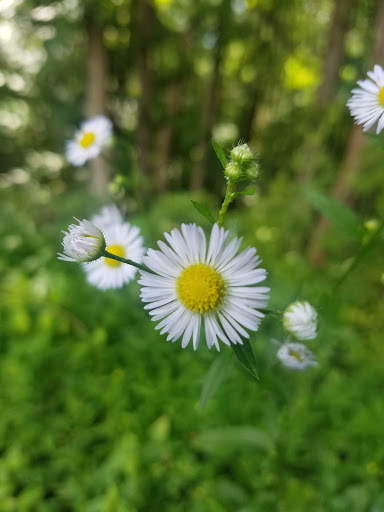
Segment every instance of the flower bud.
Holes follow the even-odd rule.
[[[233,161],[241,165],[241,166],[245,166],[253,161],[254,156],[251,150],[247,144],[240,144],[242,145],[238,145],[231,150],[230,155]]]
[[[245,178],[251,181],[255,181],[258,177],[260,172],[260,167],[258,163],[254,161],[252,161],[244,170],[244,174]]]
[[[225,170],[225,175],[229,180],[233,181],[237,181],[243,178],[242,173],[243,175],[240,165],[233,161],[230,161],[226,167]]]
[[[62,244],[64,249],[63,254],[59,254],[59,260],[75,262],[81,263],[93,261],[99,259],[104,253],[106,246],[106,242],[102,231],[87,220],[79,221],[76,219],[79,223],[79,225],[73,224],[69,226],[69,232],[62,231],[65,235]]]
[[[306,301],[301,302],[297,301],[289,305],[283,315],[283,326],[286,331],[298,340],[307,340],[314,339],[317,334],[317,322],[318,316],[316,310]]]

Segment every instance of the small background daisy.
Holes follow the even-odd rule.
[[[120,211],[114,206],[103,207],[100,213],[92,218],[92,223],[102,230],[106,241],[106,250],[115,255],[141,263],[145,250],[139,228],[123,221]],[[89,283],[103,290],[114,288],[119,288],[133,279],[136,273],[137,269],[131,265],[127,264],[108,258],[103,257],[91,263],[83,265]]]
[[[351,114],[354,117],[357,124],[363,124],[364,131],[369,129],[378,120],[376,131],[377,135],[384,127],[384,69],[380,66],[375,64],[374,70],[367,72],[369,79],[358,81],[357,84],[361,87],[352,90],[353,95],[347,103]]]
[[[74,139],[67,142],[65,153],[67,159],[73,166],[81,166],[88,160],[94,158],[99,155],[102,149],[112,134],[112,122],[104,116],[95,116],[83,122],[79,129],[75,134]]]
[[[297,370],[303,370],[310,366],[317,366],[317,362],[314,355],[304,344],[295,342],[285,342],[279,349],[277,353],[277,358],[281,361],[283,365],[290,369]]]

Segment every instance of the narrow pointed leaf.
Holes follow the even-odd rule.
[[[240,191],[233,194],[232,193],[232,198],[234,199],[242,195],[247,195],[249,196],[254,195],[255,191],[256,193],[256,188],[254,187],[250,187]]]
[[[333,198],[329,197],[314,189],[304,188],[302,190],[304,196],[314,209],[315,209],[325,217],[343,232],[350,237],[360,241],[363,230],[363,225],[358,215],[348,207]]]
[[[213,139],[212,140],[212,144],[216,154],[220,161],[224,169],[225,169],[228,164],[227,158],[226,158],[224,149]]]
[[[212,215],[207,208],[199,203],[195,202],[196,201],[191,200],[191,202],[195,209],[205,218],[214,225],[215,221]]]
[[[231,361],[224,353],[215,359],[212,364],[204,378],[200,399],[200,409],[203,410],[204,408],[220,387],[227,377],[230,369]]]
[[[243,339],[243,345],[239,344],[231,344],[231,348],[240,362],[257,380],[259,377],[255,358],[250,344],[248,339]]]

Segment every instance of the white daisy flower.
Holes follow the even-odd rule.
[[[92,159],[99,155],[103,147],[112,134],[112,122],[104,116],[99,115],[91,118],[82,123],[79,130],[74,134],[74,139],[67,142],[65,152],[67,160],[74,166],[82,166],[87,160]]]
[[[235,238],[226,244],[229,232],[215,224],[212,229],[208,245],[202,228],[192,224],[182,224],[181,231],[173,229],[170,234],[163,233],[169,245],[158,240],[159,250],[148,250],[142,261],[156,275],[140,270],[141,297],[154,321],[162,320],[155,328],[161,330],[160,334],[168,333],[167,340],[174,342],[182,336],[181,346],[185,349],[192,337],[194,350],[198,348],[202,321],[204,319],[205,335],[208,347],[215,346],[220,351],[218,339],[228,345],[243,342],[241,337],[250,338],[247,330],[256,331],[264,315],[257,308],[266,308],[270,288],[255,286],[266,278],[266,270],[257,268],[261,262],[254,248],[249,248],[236,255],[243,240]]]
[[[79,223],[79,225],[73,224],[69,226],[69,232],[62,231],[65,235],[62,243],[64,250],[64,254],[59,253],[59,259],[64,261],[79,262],[90,262],[100,258],[104,251],[106,246],[106,242],[102,231],[90,222],[86,220],[80,221],[76,219]]]
[[[122,218],[121,214],[117,208],[112,206],[102,208],[100,213],[92,218],[92,222],[103,231],[106,243],[106,250],[110,253],[123,258],[130,259],[135,262],[140,263],[145,251],[139,228],[131,225],[127,222],[122,222]],[[89,264],[84,264],[83,267],[86,273],[88,282],[100,289],[104,290],[115,288],[119,288],[133,279],[137,270],[134,266],[109,258],[103,257]]]
[[[101,208],[100,212],[92,217],[91,222],[95,225],[102,230],[106,228],[111,225],[124,223],[124,219],[120,211],[117,206],[113,205],[109,205]]]
[[[376,121],[378,121],[376,131],[377,135],[384,127],[384,69],[379,65],[375,65],[373,71],[369,71],[367,74],[370,79],[362,80],[356,83],[361,87],[352,90],[352,96],[347,103],[351,114],[355,119],[356,124],[364,124],[364,131],[368,130]]]
[[[301,302],[297,301],[288,306],[283,315],[283,326],[287,332],[297,339],[300,340],[307,340],[314,339],[317,334],[318,315],[315,309],[306,301]]]
[[[310,366],[317,366],[318,364],[313,353],[302,343],[286,342],[279,349],[277,353],[277,358],[281,361],[283,365],[290,369],[297,370],[303,370]]]

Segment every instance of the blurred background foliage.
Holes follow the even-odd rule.
[[[384,64],[384,2],[380,0],[141,0],[63,1],[0,0],[0,240],[0,511],[85,512],[187,511],[384,512],[383,390],[384,330],[382,240],[375,244],[336,292],[334,286],[383,214],[382,149],[369,143],[352,122],[345,104],[356,81],[375,63]],[[217,212],[225,187],[222,170],[209,142],[212,136],[227,149],[243,139],[259,152],[263,171],[254,196],[239,199],[226,219],[226,226],[258,249],[269,272],[272,311],[282,311],[290,300],[307,299],[319,310],[321,321],[318,339],[309,344],[319,357],[319,367],[303,373],[287,372],[276,363],[277,342],[285,341],[278,314],[268,316],[251,342],[262,374],[260,382],[253,381],[224,348],[218,355],[201,344],[197,352],[163,342],[141,307],[136,282],[118,291],[101,292],[86,284],[80,267],[55,260],[62,234],[74,216],[88,219],[103,203],[116,202],[141,229],[148,247],[180,222],[197,222],[208,228],[190,204],[191,197]],[[80,169],[72,169],[63,158],[64,144],[84,118],[102,112],[114,121],[115,139],[105,156]],[[308,185],[354,208],[365,230],[358,241],[317,215],[301,192]],[[218,357],[228,358],[227,377],[213,399],[200,411],[200,389],[210,366]]]

